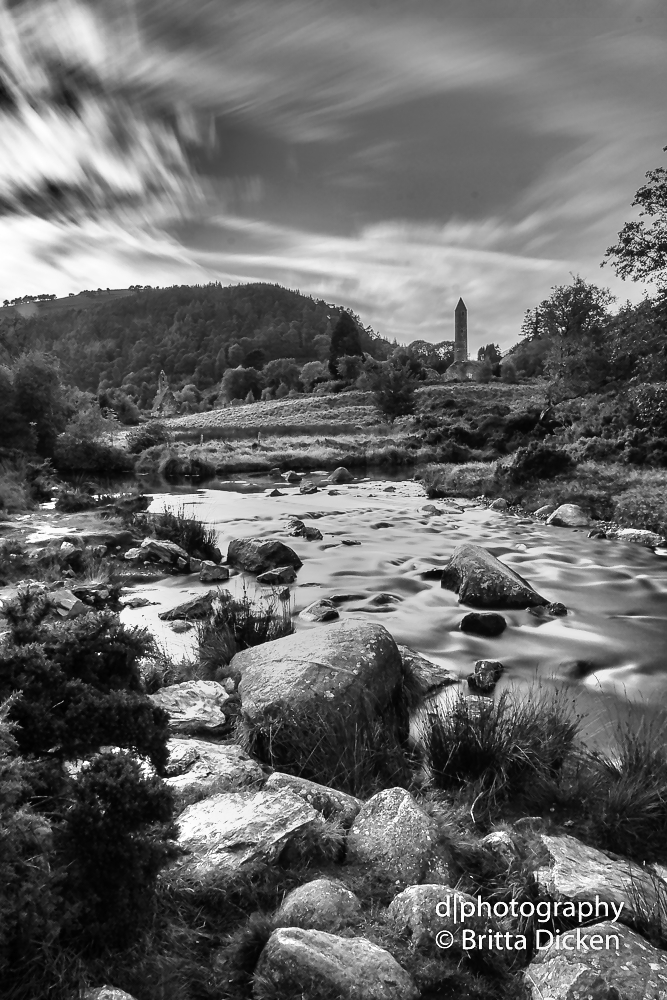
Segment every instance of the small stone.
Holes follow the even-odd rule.
[[[300,487],[299,493],[306,495],[310,495],[318,492],[318,487],[312,484],[308,484]]]
[[[189,570],[189,559],[184,558],[179,556],[176,561],[176,566],[179,570],[184,572]]]
[[[547,519],[547,524],[551,524],[555,526],[576,527],[581,527],[588,526],[590,522],[589,518],[579,505],[573,504],[561,504]]]
[[[144,553],[139,547],[134,547],[127,550],[124,555],[124,559],[128,561],[137,561],[143,558]],[[106,546],[105,551],[106,553]]]
[[[274,488],[274,489],[269,492],[268,495],[270,497],[277,497],[285,495],[284,493],[283,493],[279,490]]]
[[[550,614],[556,616],[564,616],[568,614],[567,609],[562,603],[558,602],[554,602],[546,605],[546,611]]]
[[[344,538],[340,540],[342,545],[349,546],[354,546],[361,545],[361,542],[359,540],[353,539]]]
[[[218,565],[210,560],[202,560],[201,565],[199,579],[203,583],[229,580],[229,569],[225,566]]]
[[[150,605],[153,603],[146,598],[136,596],[133,596],[121,599],[121,605],[126,608],[135,609]]]
[[[496,660],[480,660],[475,663],[475,668],[473,673],[467,677],[467,681],[470,688],[475,691],[482,694],[488,694],[492,692],[504,669],[503,664]]]
[[[76,597],[71,591],[63,589],[51,595],[51,602],[60,617],[68,620],[79,616],[86,613],[90,610],[89,607]]]
[[[325,622],[335,620],[339,618],[339,614],[332,601],[324,599],[314,602],[301,611],[299,617],[305,621],[316,622]]]
[[[301,482],[302,477],[295,472],[291,470],[290,471],[283,473],[281,478],[282,478],[288,483],[296,483]]]
[[[201,569],[202,564],[202,560],[191,556],[190,559],[190,573],[198,573]]]
[[[537,517],[547,517],[551,515],[556,509],[556,505],[552,504],[547,504],[538,508],[534,513]]]
[[[341,466],[336,469],[328,478],[328,481],[332,484],[344,484],[352,482],[354,478],[350,472],[345,467]]]
[[[504,498],[498,498],[491,503],[490,508],[491,510],[500,511],[506,511],[509,506],[508,501]]]
[[[506,620],[502,615],[494,613],[476,613],[472,612],[464,616],[460,623],[460,628],[462,632],[473,634],[485,637],[494,637],[500,635],[506,628]]]
[[[175,621],[170,626],[173,631],[178,634],[183,633],[190,631],[194,627],[192,623],[187,621]]]

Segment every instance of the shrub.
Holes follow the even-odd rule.
[[[54,452],[54,462],[57,468],[67,471],[84,471],[104,473],[114,473],[132,471],[133,467],[132,460],[128,454],[115,446],[95,441],[75,437],[67,432],[59,435],[56,441]]]
[[[630,389],[628,396],[629,400],[634,410],[634,421],[637,426],[644,428],[660,436],[667,435],[667,387],[663,384],[642,384]]]
[[[616,500],[613,511],[613,520],[622,526],[626,526],[646,529],[662,534],[667,534],[667,498],[663,487],[642,484],[625,490]]]
[[[166,479],[171,481],[186,477],[197,479],[212,478],[215,474],[215,466],[199,456],[187,454],[183,455],[177,454],[168,448],[164,448],[158,457],[157,472]]]
[[[538,690],[525,695],[505,690],[495,701],[458,694],[450,704],[430,715],[424,739],[427,761],[435,787],[447,789],[465,789],[468,797],[474,800],[480,813],[495,811],[501,802],[519,798],[527,799],[532,805],[541,804],[540,799],[558,780],[564,762],[573,753],[580,720],[574,715],[562,692]]]
[[[12,463],[2,462],[0,466],[0,509],[10,513],[27,510],[34,506],[29,485],[26,479],[24,470]]]
[[[138,454],[150,447],[166,443],[168,439],[167,433],[163,424],[156,422],[152,422],[143,425],[135,430],[129,433],[127,439],[127,445],[128,451],[132,454]]]
[[[393,423],[396,418],[414,413],[416,405],[415,396],[417,381],[410,369],[409,365],[390,360],[374,367],[368,374],[376,406],[388,422]]]
[[[532,441],[528,447],[517,449],[508,462],[496,466],[496,475],[499,480],[518,485],[522,484],[533,479],[553,478],[554,476],[570,472],[575,468],[577,462],[565,451]]]
[[[141,530],[151,532],[156,538],[173,542],[177,544],[193,557],[219,562],[221,557],[217,544],[217,534],[214,528],[208,527],[195,517],[187,517],[183,507],[175,512],[169,509],[157,514],[137,514],[132,521]]]

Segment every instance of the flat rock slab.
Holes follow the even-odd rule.
[[[165,782],[172,790],[179,811],[192,804],[216,793],[238,791],[264,782],[265,776],[259,764],[235,744],[219,744],[193,739],[183,739],[173,738],[168,741],[169,758],[167,766]]]
[[[643,897],[641,907],[661,916],[664,927],[666,920],[667,884],[644,867],[628,860],[616,860],[568,835],[553,837],[543,834],[539,836],[550,857],[550,864],[534,872],[535,881],[544,898],[556,899],[562,902],[571,901],[578,908],[580,904],[585,908],[584,919],[615,917],[613,905],[620,910],[618,920],[631,926],[638,920],[638,897]],[[608,904],[609,911],[602,910],[602,904]],[[593,908],[589,913],[587,903]]]
[[[306,779],[276,771],[269,776],[264,786],[266,790],[277,791],[286,789],[302,798],[326,819],[336,819],[345,829],[350,827],[362,806],[361,800],[344,792],[317,783]]]
[[[252,537],[231,540],[228,547],[227,562],[238,569],[257,574],[280,567],[288,565],[298,570],[302,565],[302,561],[293,549],[277,539]]]
[[[667,953],[654,947],[638,934],[612,920],[572,930],[566,939],[561,935],[560,943],[573,948],[556,947],[555,941],[550,947],[539,950],[523,975],[533,1000],[667,1000]]]
[[[250,721],[260,720],[268,713],[276,717],[286,705],[293,710],[327,703],[357,711],[362,703],[381,711],[391,700],[401,680],[401,661],[399,652],[391,634],[379,624],[353,620],[329,624],[317,629],[303,631],[236,653],[230,665],[230,674],[241,677],[238,690],[241,697],[243,714]]]
[[[262,584],[271,585],[289,584],[296,580],[296,571],[292,565],[278,566],[274,569],[265,571],[257,576],[257,581]]]
[[[390,788],[377,793],[364,803],[348,834],[346,859],[348,863],[370,864],[389,876],[401,887],[426,881],[448,884],[449,876],[446,860],[436,849],[437,828],[433,820],[424,812],[408,792],[401,788]]]
[[[187,807],[179,818],[179,845],[189,853],[176,863],[180,869],[197,876],[218,870],[232,872],[253,861],[274,862],[286,847],[305,834],[322,829],[325,820],[301,798],[286,790],[276,791],[261,790],[256,792],[244,791],[216,794]]]
[[[142,542],[140,548],[142,555],[146,558],[154,558],[160,561],[168,563],[177,563],[179,559],[185,560],[189,565],[189,554],[180,546],[175,543],[168,541],[149,538],[145,538]]]
[[[388,952],[364,938],[344,938],[324,931],[295,928],[278,928],[272,934],[260,957],[255,973],[256,979],[260,977],[269,981],[274,991],[271,995],[302,1000],[320,1000],[324,996],[336,996],[344,1000],[418,1000],[419,992],[412,978]],[[263,995],[255,989],[254,995],[259,998]]]
[[[547,605],[547,600],[539,595],[526,580],[483,548],[472,543],[465,543],[457,547],[442,574],[441,587],[457,592],[460,603],[475,607],[525,608],[530,606]]]
[[[230,697],[223,685],[215,681],[196,680],[168,686],[149,696],[154,704],[166,710],[169,715],[169,729],[174,734],[220,733],[227,724],[224,706]]]
[[[580,506],[573,504],[562,504],[548,516],[546,523],[556,526],[577,527],[583,527],[590,525],[590,519]]]
[[[361,905],[354,893],[338,880],[319,878],[300,886],[287,894],[274,918],[275,926],[332,931],[359,923],[362,915]]]
[[[398,648],[405,669],[416,681],[422,696],[426,695],[446,686],[459,683],[461,678],[454,672],[429,660],[417,652],[399,643]]]

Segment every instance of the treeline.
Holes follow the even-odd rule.
[[[135,295],[104,302],[92,309],[77,311],[76,306],[31,318],[7,317],[0,324],[0,361],[10,362],[22,353],[37,350],[56,356],[67,379],[81,389],[97,393],[119,389],[141,407],[147,406],[155,395],[160,370],[164,370],[173,388],[192,385],[200,392],[219,382],[227,369],[241,365],[261,370],[268,361],[291,357],[302,366],[309,361],[328,361],[332,331],[344,309],[272,284],[258,284],[224,287],[216,283],[203,286],[176,286],[164,289],[135,289]],[[363,350],[374,357],[385,358],[391,346],[355,317]]]
[[[504,363],[511,362],[519,374],[527,377],[544,375],[551,381],[555,400],[609,391],[643,383],[667,382],[667,288],[635,305],[628,302],[615,312],[611,309],[614,299],[608,290],[587,282],[577,275],[570,285],[553,287],[551,296],[526,313],[522,329],[523,340],[509,351]]]

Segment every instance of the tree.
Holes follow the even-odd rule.
[[[304,365],[299,374],[299,378],[306,392],[311,392],[315,384],[329,379],[329,371],[327,365],[319,361],[311,361]]]
[[[388,422],[393,423],[396,418],[414,413],[415,409],[415,392],[417,381],[408,364],[403,364],[397,359],[391,359],[386,362],[378,363],[373,373],[369,375],[376,405]]]
[[[299,379],[299,368],[294,358],[280,358],[271,361],[266,364],[262,372],[262,378],[265,386],[275,389],[282,383],[286,384],[288,389],[295,388]]]
[[[346,355],[356,355],[363,356],[358,327],[351,315],[344,311],[339,318],[332,332],[329,356],[329,370],[332,378],[337,379],[337,362],[340,357]]]
[[[338,376],[340,379],[348,383],[354,382],[358,378],[362,371],[363,365],[363,358],[358,355],[343,355],[338,358],[336,365]]]
[[[65,429],[67,418],[67,411],[61,385],[56,362],[38,351],[20,356],[15,366],[13,383],[16,407],[21,416],[34,426],[36,437],[36,446],[39,454],[48,457],[52,455],[58,433]]]
[[[477,358],[480,361],[488,361],[493,366],[497,365],[500,363],[502,356],[499,346],[495,344],[489,344],[479,348]]]
[[[636,193],[632,205],[640,208],[640,216],[652,220],[648,226],[642,219],[626,223],[618,235],[618,243],[608,248],[604,257],[610,260],[617,274],[623,278],[629,277],[634,280],[653,279],[661,287],[667,282],[667,168],[659,167],[646,173],[647,182]]]
[[[259,396],[261,391],[260,374],[255,369],[239,367],[235,368],[228,368],[224,373],[221,384],[221,393],[228,402],[234,399],[244,399],[251,390],[255,398]]]
[[[227,356],[229,366],[235,368],[242,365],[246,353],[244,350],[238,343],[234,343],[229,348]]]

